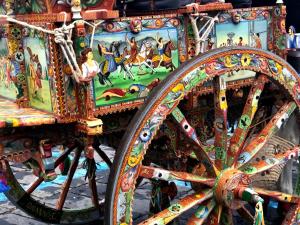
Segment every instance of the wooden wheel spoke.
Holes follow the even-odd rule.
[[[243,168],[241,168],[241,170],[250,175],[254,175],[261,172],[268,170],[274,167],[275,166],[285,163],[289,160],[293,158],[298,158],[299,156],[300,151],[300,147],[298,146],[290,150],[283,153],[280,153],[274,156],[275,157],[266,158],[263,160],[261,160],[258,162],[251,164],[248,165]]]
[[[44,180],[44,178],[43,177],[39,177],[27,190],[26,192],[29,194],[33,193],[36,189]]]
[[[253,188],[254,191],[258,193],[261,197],[265,196],[266,197],[270,197],[274,199],[282,202],[293,203],[300,203],[300,197],[298,196],[293,195],[284,193],[282,192],[275,191],[271,191],[260,188]]]
[[[55,164],[54,163],[55,168],[61,164],[76,147],[77,147],[79,146],[75,145],[71,147],[66,150],[56,159]]]
[[[92,178],[89,178],[89,186],[91,190],[92,197],[92,201],[95,207],[98,208],[99,208],[99,204],[98,195],[96,182],[95,177],[94,175]]]
[[[196,131],[190,124],[184,115],[178,107],[177,107],[172,111],[172,115],[176,121],[180,126],[180,127],[182,130],[186,135],[188,137],[194,142],[198,145],[203,145],[197,136]]]
[[[112,162],[103,150],[98,146],[94,146],[94,148],[97,153],[103,160],[108,166],[109,167],[113,166],[112,165]]]
[[[244,206],[240,207],[242,208],[237,209],[237,211],[241,217],[245,219],[249,222],[253,223],[254,219],[254,217],[248,209]]]
[[[206,204],[204,204],[200,205],[196,211],[189,220],[188,219],[187,225],[193,225],[195,224],[200,225],[204,223],[207,219],[210,214],[216,205],[216,204],[215,200],[211,199],[210,201],[206,202]]]
[[[56,159],[54,166],[55,168],[66,159],[71,152],[76,148],[76,145],[73,146],[64,151],[59,157],[59,158]],[[29,194],[32,194],[36,189],[44,180],[44,178],[43,177],[39,177],[27,190],[26,192]]]
[[[297,107],[295,103],[294,102],[290,102],[285,104],[281,107],[281,108],[273,117],[266,126],[260,133],[257,137],[252,140],[238,156],[235,160],[235,167],[239,168],[244,164],[250,161],[262,148],[274,133],[276,133],[287,120]]]
[[[286,225],[299,224],[300,205],[300,204],[296,204],[298,205],[294,205],[290,207],[290,209],[286,215],[286,216],[283,222],[282,221],[282,225]]]
[[[246,139],[249,129],[253,119],[258,107],[258,103],[262,92],[266,83],[267,79],[264,75],[260,75],[257,80],[256,79],[250,91],[245,105],[243,111],[241,118],[240,118],[238,126],[234,132],[234,133],[230,140],[230,143],[227,154],[227,165],[230,166],[233,164],[235,156],[240,152]]]
[[[71,165],[70,169],[68,173],[68,176],[65,182],[64,182],[62,191],[57,201],[56,205],[56,209],[58,210],[62,210],[64,204],[72,181],[74,175],[78,165],[82,150],[81,149],[77,149],[75,153],[75,156]]]
[[[171,171],[163,169],[147,166],[142,166],[139,173],[139,176],[142,177],[150,179],[156,179],[168,181],[178,180],[194,182],[204,184],[209,186],[212,187],[214,186],[215,179],[211,178],[207,178],[199,176],[189,173],[183,172]]]
[[[227,112],[228,106],[226,96],[226,82],[222,76],[214,78],[213,82],[214,92],[215,114],[215,120],[214,124],[215,134],[215,140],[214,144],[215,148],[215,163],[216,167],[220,170],[226,167],[226,162],[227,140]]]
[[[170,222],[179,216],[183,213],[195,206],[209,199],[213,196],[213,194],[211,190],[205,190],[207,191],[200,192],[195,194],[189,195],[183,198],[176,203],[173,204],[168,208],[154,215],[141,223],[140,224],[140,225],[153,224],[158,224],[162,225],[166,224]]]
[[[188,137],[198,146],[197,150],[194,152],[200,162],[201,160],[208,170],[208,173],[212,174],[214,172],[215,174],[216,170],[214,167],[214,165],[207,153],[211,148],[208,146],[203,145],[203,144],[197,136],[195,129],[191,126],[187,120],[184,115],[178,107],[176,107],[172,112],[172,114],[177,123],[178,123],[185,134]]]
[[[219,225],[221,217],[221,216],[223,209],[222,205],[217,205],[219,206],[215,207],[211,214],[209,216],[206,223],[208,225]]]
[[[98,138],[96,137],[94,140],[93,147],[94,149],[97,153],[110,168],[112,166],[112,162],[107,155],[100,147],[100,142]]]
[[[224,224],[233,225],[234,223],[233,224],[233,219],[232,210],[228,208],[223,208],[221,216],[221,219],[220,224]]]

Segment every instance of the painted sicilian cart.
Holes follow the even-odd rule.
[[[152,1],[147,11],[140,10],[149,2],[142,3],[122,1],[61,1],[34,0],[23,3],[19,1],[6,1],[1,5],[0,60],[0,94],[1,158],[0,191],[5,193],[8,199],[27,213],[44,222],[59,224],[134,224],[254,224],[299,224],[299,207],[300,182],[296,162],[299,156],[299,129],[300,79],[298,74],[285,60],[286,54],[285,7],[281,4],[272,7],[233,9],[231,4],[218,2],[205,4],[186,2],[181,5],[160,5],[158,1]],[[103,144],[118,149],[107,151]]]

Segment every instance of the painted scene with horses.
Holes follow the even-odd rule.
[[[94,37],[92,50],[94,65],[98,65],[97,74],[93,79],[94,95],[96,107],[106,105],[122,102],[130,101],[146,97],[153,88],[159,84],[169,73],[177,68],[179,64],[178,41],[178,29],[171,27],[157,29],[145,29],[137,34],[127,31],[111,33],[106,32],[96,33]],[[89,64],[83,64],[84,67]]]

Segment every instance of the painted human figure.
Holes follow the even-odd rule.
[[[295,32],[296,34],[296,31],[294,27],[292,26],[290,26],[288,32],[288,40],[287,47],[291,49],[293,49],[297,47],[297,42]]]
[[[89,81],[99,73],[99,64],[94,60],[93,59],[93,53],[91,48],[86,48],[81,52],[82,70],[82,76],[80,79],[81,81],[85,82]]]
[[[169,41],[164,41],[162,37],[159,37],[159,33],[157,33],[156,38],[158,53],[160,57],[160,61],[158,65],[159,68],[163,60],[164,50],[164,45]]]
[[[214,45],[214,42],[211,37],[208,37],[207,42],[207,51],[210,50],[212,50]]]
[[[130,41],[126,35],[126,40],[130,46],[130,58],[129,56],[128,62],[133,62],[137,59],[138,51],[137,43],[136,42],[135,37],[131,37]]]
[[[108,50],[104,45],[100,44],[99,43],[100,49],[101,51],[99,53],[102,57],[102,55],[104,56],[106,61],[107,61],[107,68],[102,72],[111,72],[116,70],[117,68],[117,64],[114,57],[114,53]]]
[[[38,91],[42,89],[42,81],[41,83],[42,75],[42,66],[39,60],[38,55],[32,53],[32,52],[31,48],[27,47],[27,50],[29,54],[30,58],[29,63],[30,81],[30,87],[32,87],[34,97],[37,97],[38,93]],[[43,99],[40,95],[40,99],[43,103]]]
[[[0,60],[0,65],[2,65],[0,68],[0,84],[2,87],[3,82],[4,84],[5,78],[5,65],[6,61],[5,57],[1,57]]]
[[[34,65],[34,63],[30,60],[29,64],[30,80],[31,85],[29,86],[31,86],[34,93],[35,93],[37,89],[36,86],[36,81],[35,83],[36,77],[36,73]]]
[[[36,80],[35,80],[37,88],[40,89],[42,88],[42,81],[41,83],[42,75],[42,67],[40,62],[37,62],[36,65]]]
[[[257,48],[261,49],[262,47],[262,45],[259,33],[255,33],[252,35],[254,42],[254,47]]]
[[[5,86],[9,88],[11,86],[11,82],[12,74],[14,69],[12,64],[9,58],[6,62],[6,82]]]
[[[147,58],[148,59],[150,54],[154,55],[153,54],[153,51],[151,42],[147,41],[144,41],[141,48],[139,55],[143,57],[143,58]]]
[[[232,44],[231,40],[229,39],[227,39],[227,46],[231,46]]]
[[[238,47],[239,46],[243,46],[244,45],[243,42],[243,37],[239,37]]]
[[[6,14],[8,15],[12,15],[13,13],[13,8],[14,0],[6,0],[5,3]]]
[[[82,18],[80,13],[82,8],[81,7],[81,1],[79,0],[72,0],[71,5],[72,5],[71,10],[73,15],[72,18],[75,19],[80,19]]]

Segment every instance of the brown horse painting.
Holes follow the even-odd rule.
[[[164,51],[163,58],[160,64],[161,56],[159,55],[147,56],[152,58],[149,59],[151,59],[153,68],[157,68],[159,65],[165,67],[166,69],[170,69],[170,71],[172,71],[176,69],[172,61],[172,50],[176,50],[176,48],[173,42],[172,41],[168,41],[165,45],[164,47]]]

